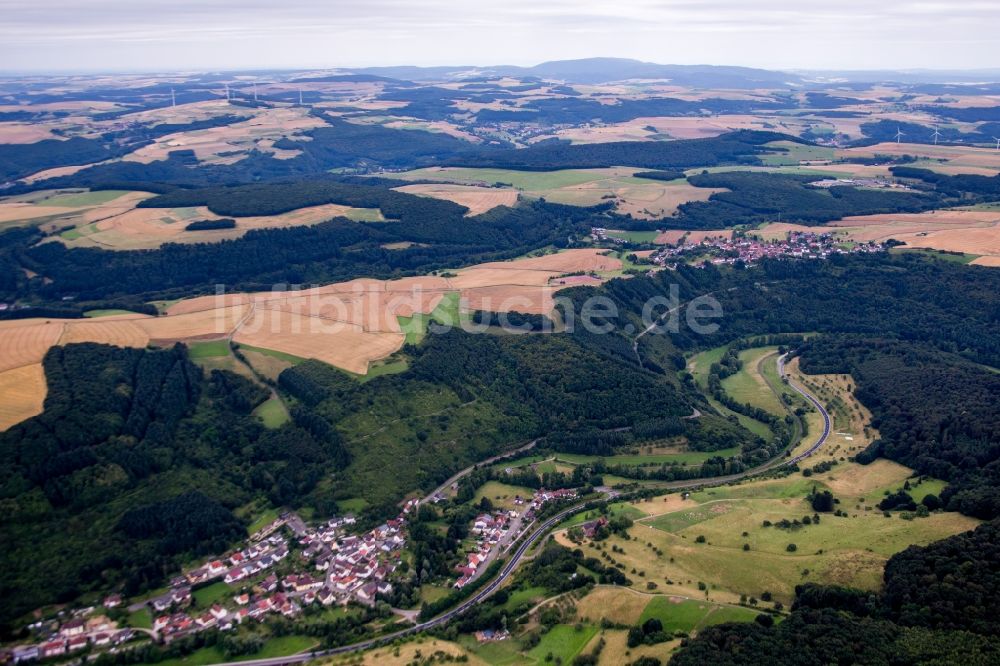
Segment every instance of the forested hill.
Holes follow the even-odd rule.
[[[493,150],[468,153],[452,158],[447,164],[456,166],[540,170],[605,167],[623,165],[655,169],[707,167],[723,164],[761,164],[757,155],[771,151],[763,145],[773,141],[790,141],[802,143],[797,137],[771,132],[741,130],[711,138],[658,142],[615,142],[588,144],[571,144],[563,142],[547,143],[524,149]]]
[[[985,519],[1000,517],[1000,373],[923,345],[869,337],[845,336],[813,339],[802,347],[802,369],[810,373],[850,373],[857,382],[856,397],[873,412],[872,425],[882,436],[857,458],[865,464],[881,456],[898,461],[924,474],[950,481],[940,499],[947,508]]]
[[[328,468],[344,463],[347,455],[335,434],[288,424],[280,430],[267,430],[249,412],[268,397],[267,391],[235,374],[215,370],[207,377],[188,361],[183,346],[159,352],[88,344],[52,348],[44,360],[48,392],[43,413],[0,434],[0,543],[0,626],[41,605],[73,599],[86,590],[122,586],[129,594],[158,584],[192,556],[218,552],[245,535],[245,527],[230,510],[261,494],[277,505],[300,502]]]
[[[471,219],[462,216],[467,210],[453,203],[396,192],[379,185],[352,185],[326,180],[311,180],[302,182],[263,184],[250,188],[239,187],[178,190],[150,200],[146,206],[206,205],[227,215],[263,215],[328,202],[384,207],[384,212],[395,219],[369,224],[340,217],[314,226],[252,230],[236,240],[197,244],[169,244],[157,250],[112,251],[92,248],[68,248],[60,243],[40,243],[37,233],[16,228],[0,234],[0,299],[30,298],[54,302],[70,296],[80,300],[142,295],[143,299],[183,297],[210,291],[220,281],[237,290],[269,289],[275,283],[329,283],[361,277],[389,278],[426,273],[443,268],[512,258],[543,246],[565,247],[570,237],[588,233],[597,210],[532,201],[514,208],[500,207]],[[403,249],[389,249],[384,246],[402,241],[415,244]],[[28,279],[24,267],[39,275]]]
[[[777,666],[813,664],[1000,664],[1000,648],[994,639],[1000,630],[1000,525],[994,522],[924,547],[913,546],[891,558],[885,568],[883,593],[876,595],[850,589],[809,584],[796,588],[797,598],[792,614],[774,627],[772,622],[726,624],[702,630],[695,639],[686,642],[670,662],[672,666],[712,664],[722,666],[773,664]]]

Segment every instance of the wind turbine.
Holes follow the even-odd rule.
[[[299,99],[299,107],[303,106],[303,92],[301,88],[300,87],[298,91]]]
[[[996,150],[1000,151],[1000,138],[994,137],[993,138],[997,143],[997,145]]]
[[[253,92],[254,102],[258,101],[257,90],[257,86],[256,82],[253,82]]]
[[[176,107],[176,103],[175,92],[173,88],[171,88],[171,93],[172,107]]]
[[[934,145],[938,145],[938,140],[941,135],[937,127],[936,126],[933,135],[934,141]]]
[[[897,144],[901,143],[900,142],[901,137],[905,135],[904,134],[897,126],[897,132],[895,137],[896,139]]]
[[[226,98],[228,104],[231,101],[229,84],[227,83],[226,82],[225,86]]]

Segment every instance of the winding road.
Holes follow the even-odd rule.
[[[299,664],[315,659],[368,649],[445,624],[457,616],[491,596],[512,574],[522,561],[528,550],[554,527],[570,516],[582,510],[586,503],[580,503],[564,510],[541,523],[523,541],[496,577],[456,607],[436,617],[403,630],[368,640],[340,647],[281,657],[223,663],[218,666],[281,666],[285,664]],[[726,476],[682,481],[669,484],[670,489],[720,486],[773,469],[797,463],[813,454],[826,442],[831,430],[831,419],[824,407],[810,392],[788,379],[788,385],[812,404],[823,417],[824,426],[816,441],[804,451],[792,457],[777,457],[765,464],[741,473]],[[778,374],[787,380],[784,368],[786,354],[777,358]],[[532,444],[521,449],[530,448]]]

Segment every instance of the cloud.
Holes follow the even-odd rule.
[[[123,61],[136,69],[259,67],[306,67],[375,64],[529,64],[543,60],[590,55],[619,55],[661,62],[734,64],[790,68],[987,67],[1000,63],[1000,47],[991,32],[1000,17],[1000,3],[974,0],[964,3],[894,0],[824,0],[620,0],[616,2],[583,0],[147,0],[0,0],[0,68],[17,69],[120,68]]]

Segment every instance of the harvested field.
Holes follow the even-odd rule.
[[[4,396],[0,403],[0,431],[6,430],[13,425],[42,412],[47,388],[43,368],[39,362],[0,372],[0,396]]]
[[[221,294],[196,297],[178,301],[170,305],[166,310],[166,314],[170,316],[210,310],[218,308],[249,304],[255,296],[251,294]]]
[[[463,289],[461,293],[463,305],[468,309],[498,312],[509,312],[513,311],[534,314],[545,314],[551,311],[553,306],[554,289],[544,286],[535,287],[514,285],[503,285],[498,286]]]
[[[522,286],[544,286],[548,284],[550,278],[558,276],[562,271],[548,271],[540,269],[521,269],[513,268],[507,269],[486,267],[487,265],[462,270],[457,277],[449,278],[449,283],[453,288],[462,290],[480,287],[489,287],[501,285]]]
[[[228,336],[249,310],[248,305],[237,305],[228,307],[171,316],[135,320],[135,324],[145,331],[152,343],[165,344],[183,340],[220,338]]]
[[[867,465],[836,466],[827,474],[823,475],[822,481],[836,496],[841,497],[859,498],[892,485],[902,486],[905,480],[914,474],[913,470],[897,463],[881,458]],[[880,498],[873,498],[874,501]]]
[[[110,316],[88,321],[71,321],[66,323],[64,331],[58,342],[61,345],[83,342],[92,342],[124,347],[130,347],[141,348],[146,346],[150,338],[146,330],[134,320],[148,318],[143,314]]]
[[[366,374],[370,362],[390,355],[402,347],[405,336],[399,333],[366,332],[360,326],[273,310],[257,309],[248,320],[235,334],[233,338],[236,342],[278,351],[306,358],[314,358],[357,374]]]
[[[2,372],[27,365],[40,363],[48,349],[56,344],[63,332],[64,320],[25,319],[0,321],[0,372]]]
[[[466,216],[474,216],[488,211],[498,206],[514,206],[517,202],[518,193],[515,189],[493,188],[459,185],[447,185],[418,184],[400,187],[394,189],[406,193],[451,201],[470,209]]]
[[[935,249],[981,255],[1000,256],[1000,212],[964,210],[940,210],[916,214],[893,214],[849,217],[829,224],[830,227],[842,228],[850,239],[861,242],[874,240],[881,241],[893,238],[905,243],[907,247]]]
[[[236,342],[306,358],[315,358],[360,375],[366,373],[369,363],[387,357],[400,348],[405,338],[398,319],[434,312],[447,293],[459,292],[467,307],[545,314],[551,310],[556,290],[574,284],[598,284],[600,280],[590,276],[559,277],[566,273],[581,271],[616,271],[622,266],[619,259],[602,255],[600,250],[584,249],[477,266],[461,270],[457,277],[420,276],[391,281],[360,279],[300,291],[207,295],[166,304],[165,316],[153,317],[133,313],[112,315],[86,320],[13,320],[0,323],[0,371],[39,362],[51,345],[88,341],[138,348],[149,343],[165,345],[178,341],[220,340],[232,335]]]
[[[236,227],[229,229],[186,231],[186,225],[195,220],[211,220],[224,219],[203,206],[184,208],[137,208],[129,206],[123,210],[114,210],[109,207],[101,207],[91,212],[101,216],[92,224],[62,234],[61,241],[71,247],[96,247],[119,250],[154,249],[167,242],[183,243],[215,242],[241,237],[251,229],[292,227],[313,225],[339,216],[381,219],[381,214],[377,211],[333,204],[325,204],[295,210],[272,216],[258,216],[235,218]],[[89,213],[85,220],[91,221]]]
[[[141,192],[109,191],[65,194],[60,191],[44,191],[4,199],[0,204],[0,227],[31,223],[40,225],[43,230],[50,231],[70,225],[84,225],[109,216],[119,214],[134,208],[136,203],[152,195]]]
[[[1000,256],[983,256],[975,259],[970,263],[973,265],[993,267],[1000,267]]]
[[[596,586],[593,590],[580,600],[577,605],[578,616],[594,623],[598,622],[604,617],[612,621],[631,625],[637,623],[652,596],[636,592],[627,588],[604,586]]]
[[[565,287],[576,286],[596,286],[602,284],[602,280],[589,275],[577,275],[564,277],[550,278],[549,284],[553,286]],[[642,251],[635,254],[649,256],[653,251]]]
[[[864,147],[837,150],[837,157],[869,157],[877,155],[889,155],[894,156],[911,155],[926,159],[919,161],[911,166],[949,173],[979,173],[985,175],[995,175],[1000,172],[1000,152],[993,149],[967,146],[955,146],[914,144],[887,142]]]
[[[29,144],[44,140],[56,138],[51,132],[51,128],[43,124],[16,122],[0,122],[0,144]]]

